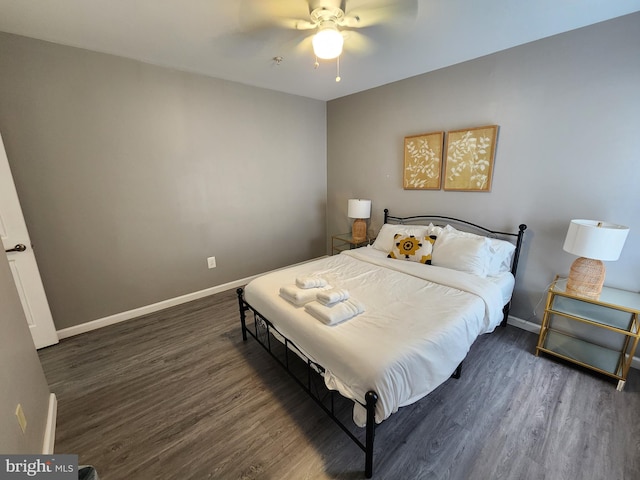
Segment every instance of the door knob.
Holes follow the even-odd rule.
[[[5,250],[6,253],[13,252],[21,252],[25,251],[27,247],[23,244],[16,244],[13,248]]]

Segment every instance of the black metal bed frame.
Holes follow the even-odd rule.
[[[371,391],[365,393],[365,403],[354,400],[364,407],[366,411],[365,439],[364,443],[338,418],[335,412],[335,395],[337,391],[324,388],[325,395],[322,394],[312,380],[315,374],[323,375],[325,368],[308,358],[293,342],[277,330],[275,326],[244,300],[243,289],[238,287],[237,292],[239,306],[243,341],[247,340],[247,334],[253,337],[277,362],[290,376],[320,407],[352,440],[357,446],[365,452],[365,478],[371,478],[373,469],[373,449],[375,430],[375,409],[378,398],[377,392]],[[290,355],[295,355],[306,363],[306,381],[301,380],[297,374],[291,369]],[[275,338],[276,345],[284,342],[284,360],[275,353],[271,338]],[[247,312],[252,312],[253,316],[252,327],[247,325]],[[328,394],[329,406],[326,406]]]
[[[389,215],[389,210],[384,208],[384,223],[390,223],[390,221],[399,224],[404,224],[409,225],[427,221],[436,221],[439,223],[453,223],[474,229],[479,233],[491,238],[506,239],[516,238],[515,243],[516,247],[512,261],[511,272],[515,279],[517,270],[521,248],[524,236],[524,232],[527,228],[527,224],[520,224],[518,228],[518,233],[503,232],[492,230],[470,222],[452,217],[437,215],[421,215],[402,217]],[[503,319],[500,326],[506,326],[511,304],[511,300],[503,307]]]
[[[373,390],[365,393],[365,403],[353,399],[366,409],[365,437],[364,442],[349,429],[335,413],[335,394],[341,395],[337,391],[324,388],[322,393],[313,379],[318,373],[321,377],[325,370],[324,367],[308,358],[295,343],[279,332],[272,322],[262,315],[244,299],[244,289],[239,287],[236,291],[238,300],[243,342],[251,335],[290,376],[352,440],[365,454],[365,478],[371,478],[373,474],[373,451],[376,426],[375,411],[378,395]],[[525,229],[528,227],[523,224],[519,225],[519,233],[511,233],[494,231],[472,223],[452,217],[428,215],[401,217],[389,215],[388,209],[384,209],[384,223],[410,224],[427,220],[451,222],[473,228],[491,238],[508,237],[516,237],[514,254],[511,271],[515,278]],[[292,368],[291,355],[295,355],[306,364],[305,380],[301,379]],[[510,301],[503,309],[504,316],[501,326],[506,325],[510,305]],[[277,345],[284,345],[284,360],[275,351]],[[460,378],[462,362],[452,374],[452,378]],[[253,319],[248,326],[247,318],[248,311],[252,313]]]

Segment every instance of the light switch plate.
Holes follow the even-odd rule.
[[[21,404],[18,404],[15,413],[16,416],[23,433],[26,433],[27,423],[26,417],[22,408]]]

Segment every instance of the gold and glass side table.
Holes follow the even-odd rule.
[[[364,241],[354,241],[352,237],[351,233],[343,233],[345,234],[332,235],[332,256],[346,250],[357,248],[371,244],[376,239],[367,237]]]
[[[617,379],[617,390],[622,392],[640,337],[639,323],[640,307],[640,294],[604,286],[598,299],[577,296],[566,291],[567,279],[557,276],[548,291],[546,305],[536,351],[536,357],[542,352],[558,357]]]

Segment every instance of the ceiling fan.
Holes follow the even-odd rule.
[[[337,60],[338,70],[336,81],[340,81],[339,62],[346,41],[353,40],[353,47],[366,43],[364,39],[357,39],[358,30],[378,25],[391,24],[417,15],[418,0],[251,0],[247,6],[256,24],[289,30],[316,31],[310,38],[316,60],[315,67],[319,66],[318,60]],[[273,58],[278,63],[282,62],[282,57]]]

